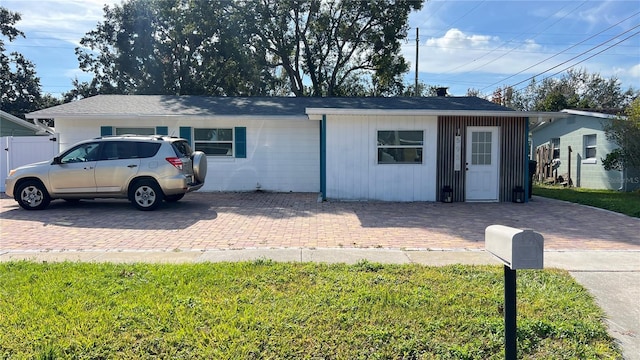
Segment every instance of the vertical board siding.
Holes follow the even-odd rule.
[[[437,196],[440,201],[441,191],[444,186],[451,186],[453,191],[453,201],[460,202],[465,200],[465,185],[466,130],[467,126],[500,126],[499,201],[512,201],[514,187],[519,186],[526,188],[525,177],[528,172],[526,125],[528,118],[498,118],[454,116],[441,116],[438,120],[438,137],[437,190]],[[461,162],[461,171],[454,171],[454,139],[459,132],[462,141]]]

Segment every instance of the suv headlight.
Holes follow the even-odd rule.
[[[10,171],[8,175],[10,177],[14,175],[17,171],[17,169],[14,169],[10,170]]]

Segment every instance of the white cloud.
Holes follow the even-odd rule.
[[[26,33],[45,34],[49,37],[67,41],[71,39],[78,40],[87,32],[96,27],[97,23],[103,19],[105,5],[113,5],[120,4],[122,0],[7,0],[3,0],[3,6],[10,10],[21,14],[22,20],[16,24],[16,27]]]
[[[499,74],[514,73],[534,64],[542,59],[541,46],[532,40],[528,40],[517,42],[507,42],[496,36],[466,33],[458,29],[449,29],[442,37],[426,39],[426,42],[420,44],[419,53],[419,68],[421,72],[444,73],[456,74],[474,71]],[[403,48],[405,58],[412,62],[415,58],[415,44],[408,43]],[[536,71],[535,66],[530,72]]]
[[[454,52],[460,49],[464,49],[468,48],[475,49],[486,49],[492,39],[490,36],[482,35],[469,35],[464,33],[458,29],[452,28],[446,32],[444,36],[439,38],[429,38],[426,42],[426,46],[438,48],[443,51],[450,51]]]

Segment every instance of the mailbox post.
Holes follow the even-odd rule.
[[[531,230],[525,230],[499,225],[490,225],[485,230],[485,249],[500,260],[504,265],[504,283],[505,288],[504,297],[505,301],[504,308],[505,330],[505,360],[515,360],[517,356],[516,332],[517,328],[516,269],[543,269],[543,262],[544,240],[542,235]]]

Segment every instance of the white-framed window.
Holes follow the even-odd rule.
[[[422,164],[423,159],[424,131],[420,130],[379,130],[377,133],[377,160],[378,164]]]
[[[472,144],[471,155],[471,165],[491,165],[492,161],[492,131],[473,131],[472,133],[471,146]]]
[[[560,138],[552,138],[551,141],[552,153],[553,155],[552,159],[560,159]]]
[[[155,135],[156,130],[152,127],[146,128],[148,127],[116,127],[115,130],[115,135]]]
[[[597,151],[596,147],[597,143],[597,138],[595,134],[590,134],[592,135],[585,135],[583,139],[584,147],[584,159],[587,160],[594,160],[596,159]]]
[[[232,128],[194,128],[194,146],[196,151],[202,151],[208,156],[213,156],[230,157],[234,156],[233,141],[234,134]]]

